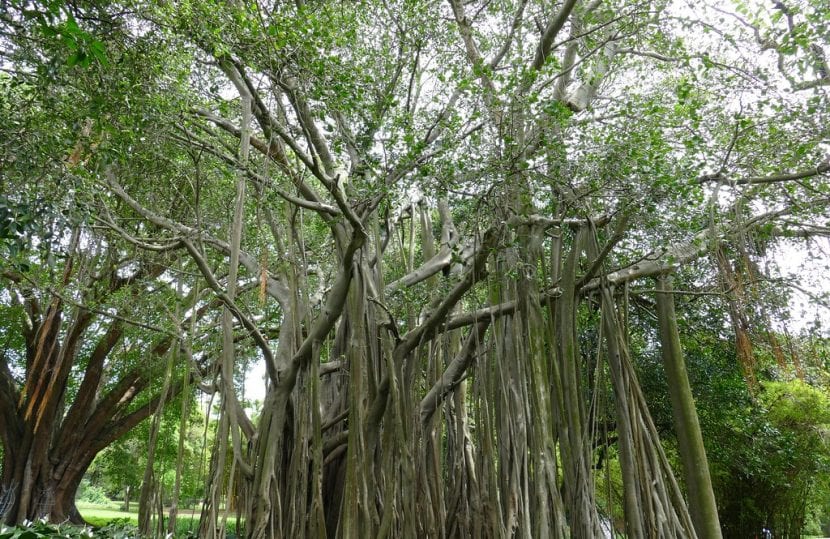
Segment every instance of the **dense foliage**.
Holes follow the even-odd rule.
[[[5,539],[79,539],[96,537],[107,539],[134,539],[137,535],[137,530],[133,527],[120,523],[116,523],[101,527],[94,530],[88,527],[80,527],[72,525],[61,525],[51,524],[44,520],[17,527],[0,527],[0,538]]]

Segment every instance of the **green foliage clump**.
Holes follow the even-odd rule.
[[[43,519],[37,522],[30,522],[18,527],[0,527],[0,539],[80,539],[84,538],[127,539],[138,537],[138,532],[135,527],[121,521],[115,521],[105,526],[94,530],[88,527],[82,527],[66,524],[52,524]]]
[[[101,486],[90,483],[88,480],[82,480],[76,499],[94,504],[104,504],[110,501],[107,496],[105,491]]]
[[[684,328],[683,345],[708,459],[724,537],[754,537],[765,526],[778,536],[822,535],[830,520],[830,408],[823,363],[815,352],[800,354],[803,365],[811,365],[804,382],[776,365],[776,360],[763,348],[760,337],[755,352],[758,386],[750,390],[737,358],[734,342],[710,321],[719,319],[698,300],[694,309],[686,309],[681,319]],[[676,449],[667,384],[655,350],[650,347],[649,333],[632,332],[632,347],[637,351],[642,385],[657,427],[663,435],[664,448],[679,470],[681,463],[672,457]]]
[[[761,526],[795,536],[805,532],[807,523],[812,520],[813,527],[827,518],[822,508],[830,493],[830,483],[827,478],[830,467],[830,400],[824,392],[799,380],[762,382],[759,393],[754,401],[748,399],[740,406],[721,408],[722,416],[718,421],[710,417],[709,452],[722,522],[729,532],[748,533]]]

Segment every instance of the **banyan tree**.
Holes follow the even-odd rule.
[[[693,283],[734,274],[734,258],[782,235],[818,235],[827,200],[821,140],[827,136],[822,45],[787,38],[811,6],[770,21],[711,6],[685,7],[669,2],[501,2],[171,2],[136,7],[125,17],[134,23],[123,39],[172,48],[178,56],[159,70],[158,96],[177,91],[177,99],[147,107],[146,138],[122,143],[121,153],[103,151],[121,127],[115,114],[96,120],[78,138],[82,147],[70,178],[92,192],[84,200],[112,235],[151,258],[175,256],[176,271],[161,276],[189,300],[180,319],[208,303],[223,310],[214,327],[179,324],[177,331],[215,335],[205,354],[214,369],[221,407],[199,532],[204,538],[224,537],[228,510],[240,516],[246,537],[601,537],[616,530],[630,537],[721,537],[718,514],[678,330],[674,281]],[[680,463],[666,454],[642,389],[629,323],[634,316],[648,324],[668,382]],[[240,398],[234,376],[252,356],[266,367],[265,400],[255,421]],[[622,489],[612,493],[598,461],[612,449],[619,463]],[[728,285],[723,289],[740,341],[743,305]],[[747,59],[746,49],[762,51],[777,62]],[[770,123],[770,109],[789,122]],[[167,164],[146,170],[155,158]]]

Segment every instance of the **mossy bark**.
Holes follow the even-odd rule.
[[[688,492],[689,506],[694,526],[698,536],[704,539],[721,538],[721,533],[716,503],[712,487],[707,459],[698,418],[682,352],[676,318],[672,288],[669,278],[665,275],[657,278],[657,308],[662,356],[667,378],[672,405],[675,428]]]

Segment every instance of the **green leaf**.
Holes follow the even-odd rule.
[[[67,58],[66,63],[67,67],[72,67],[81,62],[85,55],[82,51],[76,51]]]
[[[94,39],[90,45],[90,52],[92,56],[98,63],[105,67],[109,66],[106,53],[106,48],[103,42]]]

